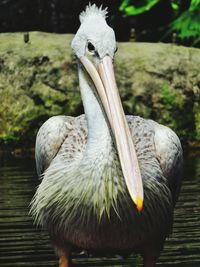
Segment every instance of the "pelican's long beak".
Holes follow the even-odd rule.
[[[129,193],[137,208],[140,213],[143,207],[143,187],[142,180],[137,157],[134,145],[132,139],[130,131],[122,106],[115,79],[113,67],[112,60],[109,56],[106,56],[102,59],[97,68],[93,65],[91,61],[84,56],[83,55],[80,59],[81,62],[90,76],[96,88],[112,131],[115,141],[121,165],[122,170]]]

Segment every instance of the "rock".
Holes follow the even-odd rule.
[[[0,144],[11,143],[18,143],[22,145],[33,146],[36,133],[41,124],[49,117],[57,114],[76,115],[83,113],[78,84],[76,60],[74,59],[70,46],[73,35],[65,34],[52,34],[37,32],[30,32],[28,44],[23,42],[23,33],[0,34],[0,98],[1,102],[0,109]],[[116,77],[126,114],[136,114],[147,118],[151,118],[172,128],[184,142],[200,141],[200,74],[199,70],[200,62],[200,50],[198,49],[159,43],[119,43],[115,61]]]

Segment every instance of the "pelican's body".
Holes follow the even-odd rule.
[[[128,152],[133,159],[135,169],[130,171],[123,160],[126,143],[118,143],[118,135],[123,136],[122,127],[116,128],[115,114],[112,110],[110,102],[115,96],[103,102],[104,111],[94,91],[94,85],[98,88],[109,86],[104,74],[104,69],[100,69],[100,73],[103,73],[103,86],[93,79],[94,84],[89,81],[84,69],[79,64],[79,82],[85,111],[85,115],[76,118],[64,116],[56,116],[51,118],[43,124],[38,133],[36,143],[36,161],[38,174],[42,176],[42,181],[33,200],[32,211],[38,223],[47,228],[51,236],[56,249],[59,255],[67,257],[70,250],[74,248],[79,248],[96,253],[117,253],[126,254],[133,251],[141,253],[144,258],[144,266],[153,267],[161,250],[165,239],[171,231],[173,218],[173,210],[178,196],[180,185],[180,176],[182,164],[182,151],[179,139],[172,130],[151,120],[146,120],[136,116],[126,116],[127,123],[121,119],[125,129],[124,137],[128,140],[127,144],[128,151],[132,145],[137,155]],[[81,49],[77,49],[77,56],[90,74],[90,67],[81,53]],[[85,17],[91,17],[92,6],[94,13],[101,15],[103,11],[91,5],[86,12]],[[59,266],[68,266],[66,261],[62,262]],[[78,44],[74,40],[73,49],[77,48]],[[122,110],[120,109],[115,112],[121,114]],[[133,178],[129,177],[135,171]]]

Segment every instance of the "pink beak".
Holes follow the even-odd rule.
[[[90,76],[95,86],[104,109],[106,116],[114,137],[117,150],[122,170],[127,187],[129,193],[137,208],[140,213],[143,207],[143,200],[144,196],[143,189],[143,185],[140,170],[136,153],[129,127],[125,116],[120,98],[116,84],[112,61],[112,60],[109,56],[105,56],[96,68],[84,55],[80,59],[81,62]]]

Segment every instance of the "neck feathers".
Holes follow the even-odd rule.
[[[93,158],[95,153],[98,155],[100,154],[109,153],[112,147],[112,141],[110,133],[110,130],[107,123],[102,109],[96,97],[94,92],[95,90],[96,89],[91,87],[94,86],[89,84],[83,71],[80,67],[79,69],[79,80],[82,99],[85,113],[87,121],[88,133],[88,139],[86,151],[88,158]]]

